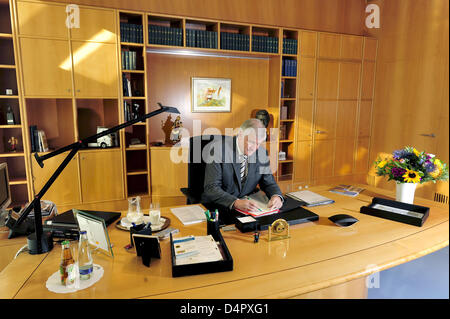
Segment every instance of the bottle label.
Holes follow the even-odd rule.
[[[93,272],[93,268],[92,266],[86,269],[81,269],[80,267],[80,275],[87,275],[92,273]]]

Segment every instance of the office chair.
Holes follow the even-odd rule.
[[[204,189],[204,182],[206,163],[205,164],[202,157],[202,153],[205,146],[214,140],[224,139],[224,136],[220,135],[202,135],[200,136],[195,136],[190,138],[189,143],[189,151],[188,174],[188,188],[181,188],[180,191],[186,196],[187,200],[186,204],[196,204],[200,203],[202,194]]]

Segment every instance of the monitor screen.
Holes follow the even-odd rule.
[[[7,208],[11,201],[9,187],[8,173],[7,170],[8,169],[6,163],[2,163],[1,165],[0,163],[0,209],[5,209]]]

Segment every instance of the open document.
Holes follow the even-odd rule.
[[[268,207],[267,205],[269,201],[268,197],[261,191],[258,192],[250,195],[243,198],[249,200],[258,207],[255,211],[243,211],[239,209],[236,209],[236,211],[255,217],[258,217],[271,214],[278,213],[280,209],[273,209]]]

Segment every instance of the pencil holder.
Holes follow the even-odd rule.
[[[218,240],[218,234],[220,233],[219,226],[219,222],[217,221],[211,221],[207,220],[207,235],[212,235],[212,237],[216,240]]]

